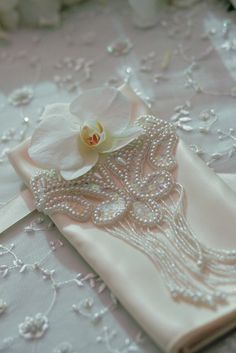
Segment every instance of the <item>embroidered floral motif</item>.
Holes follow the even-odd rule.
[[[27,316],[24,321],[20,324],[19,325],[19,332],[21,336],[28,340],[29,339],[37,339],[41,337],[45,334],[48,329],[49,325],[47,317],[43,315],[39,313],[34,316],[36,317],[29,317]]]

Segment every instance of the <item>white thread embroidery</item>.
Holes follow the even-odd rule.
[[[26,316],[25,321],[20,324],[19,325],[19,334],[26,339],[33,339],[42,337],[48,329],[49,325],[48,322],[48,318],[40,313],[39,313],[34,316],[36,317],[30,317]]]
[[[158,269],[166,286],[174,299],[180,299],[190,302],[212,307],[225,303],[229,295],[236,294],[236,291],[226,291],[224,285],[236,283],[234,277],[236,270],[236,251],[209,249],[199,242],[189,227],[184,215],[183,205],[184,191],[182,186],[175,182],[173,173],[176,163],[174,156],[174,152],[178,139],[173,126],[167,122],[149,115],[140,117],[137,122],[144,130],[144,134],[124,148],[105,157],[88,173],[80,178],[70,181],[65,181],[54,170],[41,172],[31,179],[31,186],[38,210],[50,215],[61,212],[80,222],[92,221],[95,226],[102,227],[109,233],[135,247],[148,256],[153,263]]]

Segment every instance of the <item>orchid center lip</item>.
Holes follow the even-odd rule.
[[[80,137],[83,142],[87,147],[94,148],[101,144],[101,142],[103,142],[105,138],[105,132],[103,126],[99,121],[95,120],[93,121],[89,121],[84,123],[81,128],[80,131]]]

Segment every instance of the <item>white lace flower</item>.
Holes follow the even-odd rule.
[[[20,106],[29,104],[33,98],[33,90],[29,87],[23,87],[16,89],[9,95],[8,99],[9,103],[13,105],[14,106]]]
[[[117,150],[128,144],[142,133],[142,128],[132,125],[131,118],[131,104],[121,92],[122,91],[112,88],[104,87],[86,91],[70,104],[66,104],[60,103],[47,106],[42,117],[42,121],[32,136],[29,152],[30,157],[39,165],[45,168],[52,168],[58,170],[64,179],[69,180],[79,177],[89,171],[98,161],[99,155]]]
[[[44,335],[48,328],[48,318],[40,313],[39,313],[34,316],[36,317],[29,317],[27,316],[24,321],[20,324],[19,325],[19,334],[26,339],[36,339],[41,337]]]

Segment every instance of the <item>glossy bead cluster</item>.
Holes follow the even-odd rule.
[[[173,170],[176,166],[175,151],[178,139],[173,126],[169,123],[149,115],[139,117],[136,123],[143,128],[143,134],[122,149],[102,157],[94,168],[82,177],[69,181],[64,180],[56,171],[42,171],[32,178],[31,185],[37,208],[47,214],[64,213],[79,222],[91,222],[96,226],[101,227],[113,236],[123,240],[136,248],[146,255],[157,268],[169,292],[174,300],[183,300],[199,305],[214,307],[227,301],[229,296],[236,294],[236,290],[225,290],[224,286],[235,283],[236,265],[236,251],[210,249],[201,244],[191,230],[184,215],[184,188],[174,180]]]

